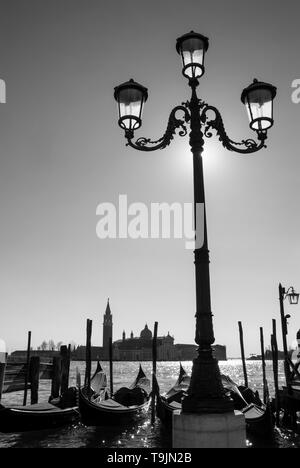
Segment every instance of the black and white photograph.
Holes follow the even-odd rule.
[[[276,2],[269,0],[185,0],[129,0],[0,0],[0,448],[98,448],[101,464],[133,466],[191,464],[199,460],[196,449],[300,449],[300,148],[300,4],[295,0]]]

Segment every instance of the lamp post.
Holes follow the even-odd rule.
[[[282,284],[279,284],[279,292],[280,310],[282,330],[283,343],[284,353],[284,365],[286,384],[289,389],[290,385],[291,375],[290,369],[287,340],[288,329],[287,326],[288,325],[287,321],[290,317],[290,315],[285,315],[284,305],[284,301],[288,298],[290,305],[297,305],[299,301],[299,294],[295,292],[294,288],[292,286],[286,291]]]
[[[198,356],[194,361],[190,387],[187,396],[183,402],[183,413],[227,413],[233,411],[232,401],[225,396],[218,364],[212,353],[212,346],[215,341],[211,308],[208,238],[207,229],[202,155],[204,147],[204,137],[211,138],[215,132],[226,149],[243,154],[254,153],[265,147],[267,131],[273,124],[273,100],[276,94],[276,88],[272,85],[255,80],[250,86],[244,89],[241,98],[247,109],[250,121],[250,127],[257,133],[257,140],[247,139],[240,142],[233,142],[226,133],[221,115],[217,108],[207,104],[196,95],[200,77],[205,73],[204,61],[209,45],[208,39],[204,36],[193,31],[177,39],[176,49],[181,57],[183,66],[182,73],[188,79],[188,83],[191,89],[191,100],[176,107],[171,111],[165,134],[156,141],[142,137],[133,142],[135,130],[141,126],[143,108],[148,96],[148,92],[146,88],[131,80],[115,88],[114,96],[118,104],[119,112],[119,124],[124,131],[128,146],[141,151],[152,151],[165,148],[170,144],[177,130],[180,136],[186,136],[190,126],[189,141],[191,151],[193,155],[194,191],[194,213],[196,233],[195,266],[196,292],[196,330],[195,341],[198,346]],[[204,204],[204,219],[197,220],[197,204]],[[202,237],[197,233],[199,226],[204,224],[204,240],[203,245],[198,245],[197,240]],[[179,111],[184,118],[178,118]]]

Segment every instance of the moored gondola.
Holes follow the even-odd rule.
[[[77,407],[60,408],[50,403],[43,403],[39,404],[24,406],[4,406],[0,405],[0,432],[7,433],[32,431],[56,428],[71,425],[79,419],[79,412]]]
[[[273,417],[269,406],[262,403],[259,399],[258,395],[250,390],[242,387],[238,387],[228,376],[222,376],[222,382],[225,390],[233,399],[235,409],[241,411],[245,416],[246,426],[248,433],[265,438],[269,438],[273,432]],[[177,410],[181,410],[182,406],[182,400],[187,394],[190,383],[190,378],[181,365],[178,379],[175,385],[164,395],[160,395],[158,383],[156,379],[156,385],[155,392],[157,396],[157,414],[163,424],[170,427],[172,424],[173,413]]]
[[[157,408],[157,415],[162,422],[165,426],[170,427],[172,423],[173,412],[177,410],[181,410],[182,403],[182,399],[186,396],[190,383],[190,378],[180,363],[180,370],[178,378],[175,384],[165,395],[161,395],[159,389],[159,385],[155,376],[155,384],[156,388],[154,390],[156,394],[157,398],[156,406]]]
[[[92,379],[90,388],[86,387],[80,389],[79,396],[79,404],[81,416],[83,423],[87,425],[103,426],[106,425],[120,425],[127,422],[132,419],[142,410],[148,405],[149,398],[150,382],[147,378],[141,366],[140,367],[137,377],[133,383],[129,388],[121,387],[111,398],[106,386],[106,377],[102,370],[100,372],[96,372]],[[97,384],[94,383],[98,380]]]
[[[260,399],[258,393],[253,391],[247,387],[239,386],[228,376],[222,375],[222,382],[225,390],[233,400],[235,409],[240,411],[244,414],[246,423],[247,432],[252,435],[267,439],[273,436],[274,423],[275,421],[271,409],[270,404],[264,404]]]

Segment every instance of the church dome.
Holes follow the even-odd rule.
[[[140,335],[140,338],[146,340],[151,340],[152,338],[152,334],[151,330],[149,330],[147,323],[145,327],[142,331]]]

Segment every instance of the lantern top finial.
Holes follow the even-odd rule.
[[[144,102],[146,102],[148,98],[148,89],[137,82],[136,83],[132,77],[129,81],[123,83],[116,87],[115,88],[114,96],[116,101],[118,101],[118,96],[120,92],[121,91],[127,89],[135,89],[141,92],[143,96],[144,100]]]
[[[198,39],[202,41],[203,43],[204,48],[205,52],[207,52],[209,45],[209,39],[205,36],[201,34],[197,33],[192,30],[190,32],[185,34],[177,39],[176,48],[177,51],[180,55],[181,51],[181,46],[184,41],[188,39]]]
[[[251,84],[246,88],[243,91],[241,97],[243,104],[245,104],[247,99],[248,94],[253,91],[263,90],[267,90],[270,91],[272,100],[274,99],[277,93],[277,88],[270,84],[265,82],[259,81],[256,77]]]

